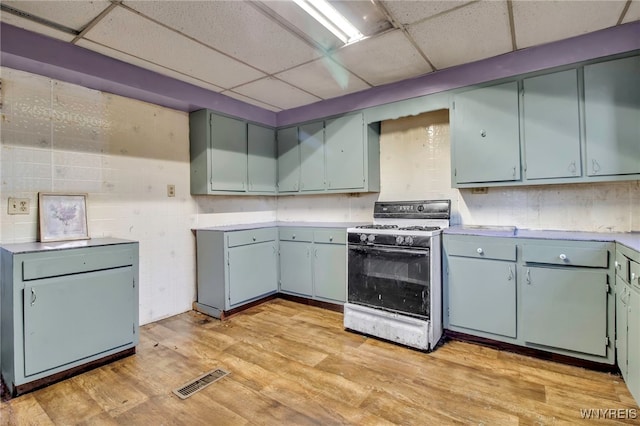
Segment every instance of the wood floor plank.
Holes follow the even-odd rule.
[[[279,299],[274,299],[220,321],[196,312],[189,312],[141,327],[137,354],[45,388],[0,404],[0,425],[42,424],[71,425],[243,425],[247,424],[272,425],[447,425],[451,424],[524,425],[639,424],[639,419],[582,420],[580,409],[640,410],[620,376],[592,371],[462,342],[448,341],[429,354],[343,330],[341,313]],[[171,390],[214,368],[222,368],[232,373],[183,401],[175,396]]]

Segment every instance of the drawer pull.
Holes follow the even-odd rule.
[[[566,254],[563,253],[559,255],[559,259],[565,261],[567,260],[567,258]]]
[[[481,255],[484,253],[483,249],[481,248],[477,248],[476,252]]]
[[[256,241],[256,237],[255,236],[251,238],[253,239],[251,240]]]
[[[296,237],[296,236],[294,233],[292,236],[292,239],[295,239]]]
[[[333,241],[333,237],[331,235],[329,238],[329,241]]]
[[[508,280],[511,281],[513,278],[514,277],[512,268],[510,265],[509,268]]]

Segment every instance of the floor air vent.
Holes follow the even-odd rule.
[[[181,399],[185,399],[197,392],[203,389],[230,373],[221,369],[216,369],[201,376],[172,391]]]

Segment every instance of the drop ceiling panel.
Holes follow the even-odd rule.
[[[425,21],[408,27],[408,31],[422,50],[437,69],[441,69],[498,55],[511,51],[512,47],[507,6],[506,1],[488,1],[474,3],[465,7],[448,12]]]
[[[126,9],[119,7],[112,11],[85,35],[87,39],[176,71],[215,85],[227,88],[261,78],[264,74],[239,62],[170,30]]]
[[[640,0],[633,0],[630,5],[630,6],[625,15],[622,22],[627,23],[635,21],[640,20]]]
[[[256,100],[251,98],[229,90],[225,90],[222,94],[241,101],[250,104],[272,111],[277,112],[281,111],[282,109]]]
[[[369,88],[370,86],[359,78],[331,59],[323,58],[276,75],[280,79],[324,99],[340,96]]]
[[[626,0],[616,0],[594,1],[590,0],[570,1],[542,1],[514,0],[513,5],[514,23],[516,31],[516,44],[519,49],[563,39],[614,26],[620,17],[624,7]]]
[[[321,99],[294,87],[282,81],[272,77],[268,77],[236,88],[233,91],[277,107],[283,109],[288,109],[320,101]]]
[[[162,23],[176,29],[242,61],[251,64],[267,73],[275,73],[312,60],[320,56],[319,52],[248,3],[237,1],[185,1],[175,2],[139,1],[131,2],[127,1],[126,4]]]
[[[79,31],[81,30],[98,15],[112,3],[105,0],[81,1],[27,1],[23,0],[15,1],[7,1],[3,0],[2,3],[13,8],[26,12],[37,17],[46,19],[51,21]]]
[[[166,76],[217,92],[220,92],[224,90],[223,88],[178,72],[142,59],[130,55],[99,44],[86,39],[80,39],[76,44],[80,46],[102,54],[122,61],[131,64],[153,71]]]
[[[469,3],[469,1],[453,0],[448,0],[438,1],[440,0],[428,1],[423,0],[415,1],[383,1],[382,4],[392,16],[396,22],[405,25],[415,23],[438,14]]]
[[[54,38],[69,42],[75,38],[75,35],[49,27],[21,17],[5,12],[0,12],[0,20],[5,23]]]
[[[334,54],[335,58],[356,74],[371,84],[376,86],[415,77],[433,71],[429,65],[405,36],[401,30],[395,30],[372,38],[366,39],[357,43],[346,46]]]

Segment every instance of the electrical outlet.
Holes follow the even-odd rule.
[[[171,184],[168,184],[167,187],[167,196],[170,197],[175,197],[175,185]]]
[[[29,214],[30,208],[30,199],[26,198],[8,198],[8,214],[13,215],[25,215]]]
[[[472,188],[471,194],[487,194],[488,192],[488,187],[479,187],[475,188]]]

